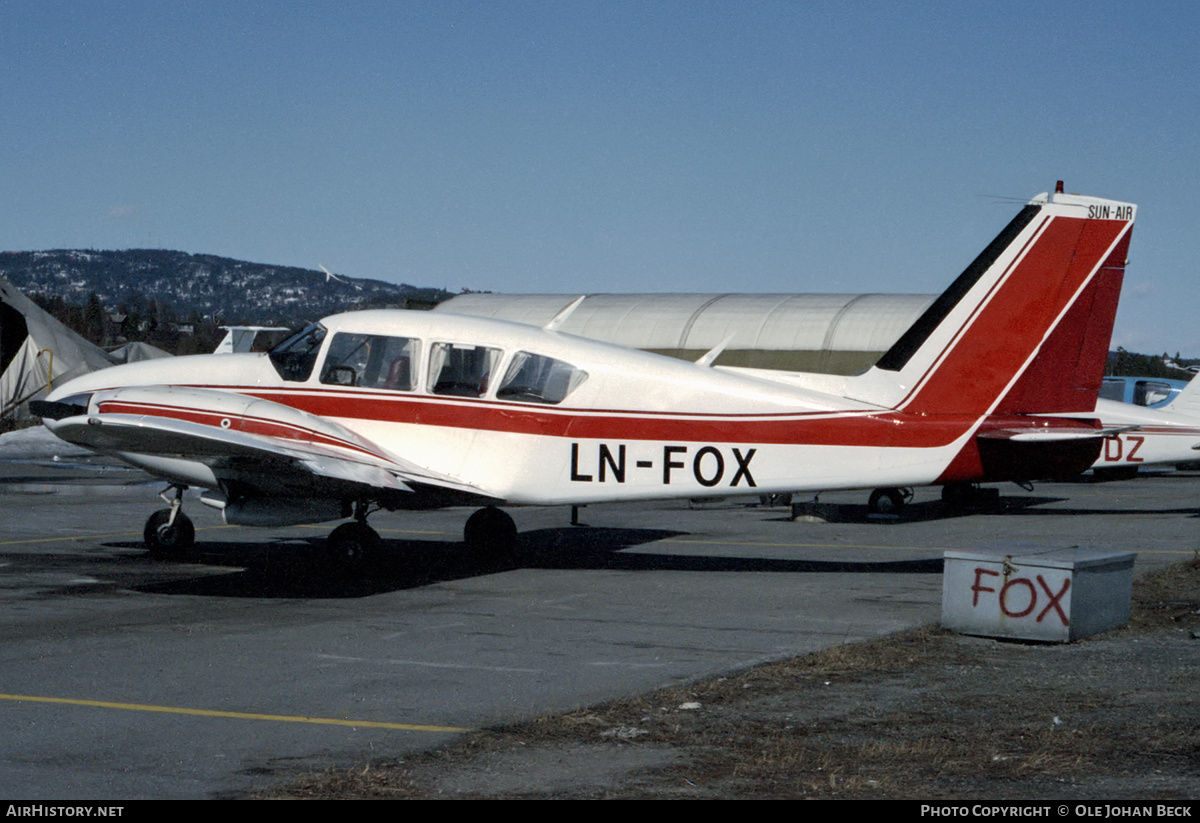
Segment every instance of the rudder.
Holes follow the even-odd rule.
[[[854,398],[917,414],[955,413],[966,414],[1092,411],[1112,328],[1135,209],[1131,204],[1057,193],[1035,197],[874,366],[847,387]]]

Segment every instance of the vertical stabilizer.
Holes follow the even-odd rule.
[[[1035,197],[869,371],[848,381],[849,397],[916,414],[1059,413],[1092,411],[1099,388],[1136,209],[1132,204],[1056,192]]]
[[[1162,411],[1174,413],[1200,418],[1200,375],[1192,377],[1188,384],[1182,389],[1178,395],[1165,405],[1157,408],[1156,411]]]

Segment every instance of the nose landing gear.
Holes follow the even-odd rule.
[[[160,497],[170,504],[170,508],[158,510],[151,515],[146,522],[143,533],[144,543],[152,558],[177,560],[185,558],[190,552],[194,545],[195,530],[192,522],[182,511],[182,495],[186,487],[179,485],[172,485],[160,493]],[[176,495],[168,500],[167,495],[173,489]]]

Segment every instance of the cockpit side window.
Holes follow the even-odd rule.
[[[307,381],[311,375],[322,343],[326,335],[326,329],[319,324],[312,324],[284,341],[270,351],[269,358],[282,379],[290,381]]]
[[[1171,387],[1168,383],[1146,380],[1136,382],[1133,401],[1136,405],[1147,406],[1153,406],[1166,400],[1171,395]]]
[[[587,373],[564,361],[528,352],[520,351],[515,354],[508,368],[503,381],[497,392],[497,398],[525,402],[558,404],[587,379]]]
[[[430,345],[429,389],[433,394],[466,397],[481,397],[486,393],[495,370],[502,356],[502,350],[497,348],[439,342]]]
[[[412,338],[362,334],[338,333],[333,337],[321,371],[321,383],[402,391],[411,391],[415,386],[414,370],[419,362],[419,340]]]

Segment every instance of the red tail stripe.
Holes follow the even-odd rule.
[[[972,319],[903,409],[907,412],[933,414],[951,411],[962,413],[984,413],[993,408],[1015,377],[1022,372],[1058,318],[1097,269],[1128,222],[1122,221],[1100,221],[1056,216],[1041,232],[1026,252],[1001,279]],[[1073,370],[1073,364],[1064,364],[1064,371]]]

